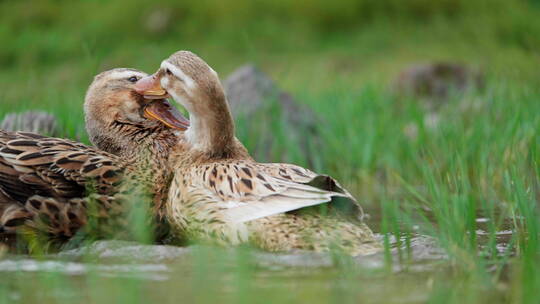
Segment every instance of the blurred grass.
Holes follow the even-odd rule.
[[[104,278],[98,273],[72,278],[60,273],[22,273],[0,278],[0,303],[11,302],[14,293],[20,302],[121,302],[185,301],[246,303],[261,302],[361,302],[506,303],[535,303],[540,285],[539,143],[540,137],[540,68],[540,5],[537,1],[465,0],[312,1],[308,2],[238,0],[225,2],[214,0],[186,1],[115,1],[5,0],[0,2],[0,114],[32,108],[45,109],[59,115],[66,135],[85,141],[82,108],[84,90],[98,71],[120,66],[133,67],[152,72],[163,58],[180,48],[196,51],[224,77],[237,66],[251,60],[270,73],[280,85],[314,109],[325,121],[320,127],[325,144],[315,156],[315,169],[335,176],[357,196],[373,217],[368,223],[384,236],[390,258],[389,237],[395,236],[401,249],[398,262],[406,266],[411,257],[411,238],[419,233],[433,236],[449,256],[435,271],[387,273],[394,261],[388,257],[385,270],[370,271],[338,263],[329,269],[271,271],[259,268],[251,261],[253,252],[244,248],[229,251],[200,247],[192,259],[177,262],[168,282],[150,283],[133,278]],[[487,76],[486,90],[454,97],[438,111],[438,123],[433,126],[420,100],[394,95],[389,88],[392,80],[407,64],[437,60],[468,63],[484,70]],[[277,112],[272,111],[275,121],[272,125],[279,143],[269,155],[305,165],[308,160],[291,140]],[[239,135],[249,148],[255,146],[261,138],[245,128],[240,120]],[[511,230],[513,235],[503,241],[497,232]],[[501,246],[510,248],[504,254],[497,251]],[[483,226],[477,218],[488,219]]]
[[[538,83],[540,73],[535,64],[539,62],[540,37],[539,8],[530,1],[477,0],[473,1],[437,1],[411,0],[404,4],[400,1],[336,1],[332,5],[322,0],[301,4],[293,1],[228,1],[226,5],[216,0],[192,1],[163,1],[158,4],[142,1],[44,1],[6,0],[0,3],[0,28],[1,100],[13,109],[22,98],[33,104],[43,103],[43,88],[63,88],[60,96],[66,96],[66,87],[79,93],[68,99],[80,100],[80,92],[91,80],[91,75],[108,68],[127,66],[153,71],[157,66],[156,58],[162,59],[178,49],[190,49],[201,55],[224,76],[237,66],[248,61],[256,62],[273,75],[285,88],[296,91],[304,87],[320,89],[332,87],[340,82],[352,88],[367,80],[388,81],[410,62],[436,60],[462,61],[485,68],[493,77],[505,77],[506,81]]]

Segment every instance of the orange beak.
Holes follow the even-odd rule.
[[[182,115],[176,108],[170,105],[168,101],[164,100],[155,100],[146,106],[144,110],[144,115],[147,119],[156,120],[161,122],[170,128],[179,130],[184,131],[190,126],[189,120]]]
[[[141,79],[135,84],[135,91],[143,96],[147,99],[159,99],[152,102],[147,105],[144,110],[144,116],[148,119],[159,121],[171,128],[184,131],[188,128],[190,124],[189,120],[182,115],[176,108],[170,105],[168,101],[163,99],[169,96],[159,83],[159,77],[157,77],[157,73]]]
[[[167,98],[168,96],[167,92],[161,87],[158,76],[155,74],[148,76],[141,79],[135,84],[135,88],[136,92],[142,95],[148,99],[160,99]]]

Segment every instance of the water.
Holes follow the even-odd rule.
[[[4,289],[5,298],[11,301],[23,303],[42,303],[42,298],[55,302],[60,299],[70,302],[86,294],[91,302],[108,301],[110,296],[121,297],[126,302],[140,301],[145,302],[169,301],[181,296],[185,302],[212,302],[218,299],[228,302],[256,302],[259,296],[288,300],[291,288],[316,303],[336,302],[352,302],[419,303],[427,301],[430,291],[438,287],[433,284],[436,278],[453,275],[449,268],[449,259],[445,251],[438,246],[436,239],[426,235],[416,234],[410,238],[407,246],[390,236],[391,252],[357,257],[350,260],[344,260],[331,254],[307,252],[269,253],[243,248],[210,248],[202,246],[179,247],[164,245],[146,245],[124,241],[99,241],[90,245],[36,258],[25,255],[4,254],[0,259],[0,295]],[[498,255],[507,254],[512,231],[502,230],[496,233]],[[488,244],[489,235],[484,226],[486,219],[478,219],[478,242],[481,249]],[[30,296],[27,290],[28,285],[35,289]],[[384,235],[376,235],[383,242]]]
[[[110,275],[117,273],[122,276],[127,273],[146,272],[165,274],[170,271],[169,264],[193,259],[193,253],[197,246],[185,247],[179,247],[167,245],[147,245],[126,241],[107,240],[96,242],[90,245],[79,248],[62,251],[56,254],[47,255],[37,260],[25,255],[6,255],[0,262],[0,272],[59,272],[71,275],[84,275],[89,269]],[[444,250],[437,245],[436,239],[425,235],[416,234],[410,238],[410,244],[408,248],[401,241],[402,247],[398,249],[398,242],[394,236],[390,236],[391,250],[391,257],[396,271],[402,270],[400,263],[400,253],[407,252],[409,271],[411,264],[416,265],[413,269],[425,271],[433,261],[441,261],[449,258]],[[331,254],[308,252],[278,253],[271,253],[255,251],[253,260],[257,267],[272,269],[282,269],[290,267],[314,268],[334,267],[335,261]],[[357,266],[365,268],[380,268],[384,266],[385,258],[384,253],[355,257],[354,260]],[[503,230],[496,233],[497,241],[496,247],[500,255],[506,254],[509,249],[509,241],[512,235],[512,230]],[[479,238],[479,243],[484,244],[483,238],[487,238],[489,234],[485,230],[479,229],[476,232]],[[376,237],[382,242],[384,236],[378,233]],[[479,224],[485,219],[478,219]],[[148,276],[160,279],[163,277]]]
[[[162,280],[172,271],[169,265],[192,261],[194,252],[198,250],[198,246],[180,247],[164,245],[144,245],[133,242],[108,240],[95,242],[91,245],[75,249],[67,250],[38,259],[34,259],[25,255],[8,255],[0,261],[0,272],[56,272],[76,276],[95,271],[105,276],[121,276],[138,274],[140,278]],[[308,252],[278,253],[257,252],[251,252],[251,260],[256,267],[273,271],[291,268],[329,268],[334,266],[336,262],[332,254]],[[432,261],[447,258],[442,249],[438,248],[434,239],[427,236],[419,235],[411,238],[412,262],[426,265]],[[354,261],[358,267],[378,269],[384,266],[384,253],[355,257]],[[391,253],[396,261],[398,248],[394,246]],[[382,234],[377,237],[382,240]],[[235,251],[231,249],[231,254]],[[399,266],[396,271],[400,270]]]

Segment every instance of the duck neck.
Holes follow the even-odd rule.
[[[212,158],[226,158],[233,154],[235,140],[234,131],[234,122],[226,100],[224,95],[212,101],[212,106],[208,107],[204,110],[194,111],[190,112],[190,127],[186,132],[186,137],[189,143],[196,149],[202,152]]]
[[[99,125],[96,126],[92,123],[87,123],[87,128],[91,141],[95,146],[104,151],[135,162],[145,163],[157,167],[163,166],[159,161],[166,161],[169,153],[178,141],[178,135],[172,130],[160,124],[144,125],[145,124],[123,123],[118,121],[114,121],[105,128]]]

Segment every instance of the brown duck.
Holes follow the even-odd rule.
[[[169,152],[178,140],[177,130],[185,130],[189,122],[164,100],[148,100],[134,90],[135,83],[148,74],[132,69],[114,69],[97,75],[87,91],[85,102],[86,124],[91,141],[103,150],[65,139],[47,137],[30,133],[0,131],[0,228],[6,233],[13,233],[22,227],[29,227],[59,238],[70,238],[88,222],[89,213],[95,213],[99,224],[124,213],[125,195],[149,193],[154,202],[160,202],[166,194],[171,173],[167,164]],[[118,216],[118,221],[123,222],[125,218]]]
[[[234,134],[234,124],[222,86],[216,72],[199,57],[189,51],[179,51],[163,61],[160,68],[155,74],[142,79],[137,84],[136,90],[147,98],[163,98],[169,95],[190,113],[190,125],[185,134],[185,140],[181,140],[173,153],[174,175],[164,212],[174,231],[189,239],[230,244],[251,243],[263,249],[273,251],[306,250],[325,251],[335,248],[353,255],[374,253],[382,249],[369,227],[362,222],[362,210],[356,200],[334,179],[291,164],[265,164],[255,162]]]

